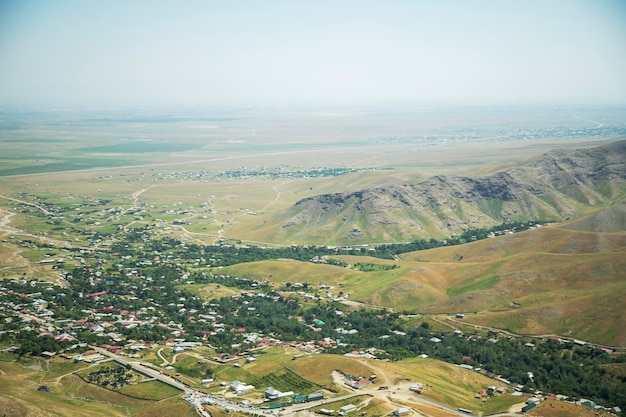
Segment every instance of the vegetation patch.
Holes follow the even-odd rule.
[[[177,371],[181,373],[190,377],[197,378],[207,378],[212,376],[213,372],[212,368],[208,362],[204,360],[200,360],[194,356],[184,355],[179,355],[175,364],[174,365]]]
[[[307,394],[317,389],[317,385],[303,378],[295,372],[287,367],[284,367],[280,369],[262,377],[253,380],[252,385],[259,387],[265,386],[266,387],[272,387],[280,391],[293,391],[299,394]]]
[[[79,151],[105,153],[135,153],[158,152],[182,152],[194,149],[198,149],[202,147],[202,144],[169,143],[147,142],[132,142],[126,143],[94,147],[91,147],[79,149]]]
[[[114,365],[115,366],[104,366],[97,370],[89,372],[86,376],[86,381],[104,388],[115,389],[123,387],[129,384],[133,378],[133,375],[131,371],[123,367]]]
[[[237,291],[227,286],[213,283],[207,284],[185,284],[177,286],[176,285],[176,289],[188,292],[199,296],[204,300],[212,300],[219,299],[225,297],[229,297],[240,293],[240,291]]]
[[[392,265],[379,264],[371,263],[356,263],[353,267],[353,269],[358,270],[363,272],[384,271],[391,270],[397,268],[398,266],[394,264]]]
[[[446,294],[451,297],[453,297],[469,292],[476,291],[480,291],[492,288],[498,283],[500,279],[498,276],[494,275],[494,276],[474,282],[467,283],[463,285],[446,289]]]
[[[88,169],[98,167],[119,167],[133,164],[133,162],[120,159],[107,159],[77,158],[56,162],[52,162],[40,165],[33,165],[0,170],[0,176],[8,176],[32,174],[39,174],[56,172]]]
[[[117,392],[133,397],[141,399],[159,401],[179,394],[181,392],[175,388],[158,381],[148,381],[140,383],[128,385],[117,389]]]

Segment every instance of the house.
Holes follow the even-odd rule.
[[[105,329],[100,325],[96,325],[91,327],[91,331],[94,333],[103,333]]]
[[[63,333],[59,335],[57,340],[61,341],[62,342],[70,342],[74,340],[74,339],[70,334],[66,333]]]
[[[272,400],[277,399],[281,393],[282,392],[277,390],[272,387],[268,387],[265,392],[264,395],[266,399]]]
[[[361,379],[357,381],[351,381],[348,385],[353,388],[356,389],[360,389],[368,386],[372,384],[372,381],[368,379]]]
[[[406,415],[410,413],[410,409],[408,408],[400,408],[393,411],[393,413],[394,416],[401,416]]]
[[[255,387],[251,385],[246,385],[246,384],[239,381],[233,381],[230,385],[229,389],[234,392],[238,395],[244,395],[250,391],[255,389]]]
[[[201,343],[197,342],[190,342],[182,341],[180,342],[175,344],[175,347],[177,347],[181,348],[185,350],[191,350],[196,347],[201,345]]]
[[[349,404],[344,406],[339,409],[339,414],[342,415],[343,415],[349,412],[353,411],[357,409],[356,405],[353,404]]]
[[[486,390],[479,390],[475,396],[475,398],[488,398],[489,396]]]
[[[102,291],[98,292],[85,295],[84,298],[92,298],[106,295],[107,293],[107,291]]]
[[[414,384],[409,387],[409,390],[418,394],[421,394],[422,392],[422,388],[421,384]]]
[[[282,392],[278,395],[277,399],[286,398],[295,396],[295,393],[292,391],[288,391],[286,392]]]
[[[308,402],[324,399],[324,394],[322,393],[312,393],[314,394],[310,394],[307,396],[305,401]]]

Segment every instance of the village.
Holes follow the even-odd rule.
[[[245,399],[251,391],[268,390],[271,404],[292,405],[315,392],[276,391],[272,386],[251,388],[247,381],[214,379],[210,371],[211,367],[223,365],[238,367],[255,360],[256,356],[269,347],[293,348],[300,352],[293,357],[327,353],[371,360],[392,361],[411,357],[440,359],[496,380],[475,393],[476,401],[484,401],[505,393],[527,399],[529,410],[543,398],[570,400],[571,394],[547,394],[532,387],[538,381],[547,378],[539,362],[524,369],[513,369],[514,358],[531,354],[537,361],[549,354],[578,349],[591,361],[610,362],[613,350],[575,340],[519,340],[493,332],[466,333],[456,328],[434,330],[428,317],[374,308],[364,309],[350,299],[344,288],[322,283],[295,282],[283,284],[232,276],[222,273],[219,265],[250,260],[270,252],[261,249],[244,259],[234,246],[222,241],[213,246],[202,246],[173,238],[167,231],[181,222],[177,217],[190,213],[183,208],[164,212],[168,220],[154,219],[148,227],[118,228],[109,233],[68,231],[67,241],[57,247],[58,242],[9,236],[13,243],[40,255],[38,265],[57,279],[44,281],[26,275],[5,279],[0,285],[0,315],[3,321],[0,337],[1,351],[96,364],[112,358],[100,352],[141,362],[152,355],[151,366],[174,378],[190,378],[200,385],[216,385]],[[146,208],[133,203],[130,209],[96,209],[107,202],[95,200],[85,206],[56,208],[35,199],[31,205],[22,206],[22,210],[33,210],[49,223],[66,222],[96,226],[120,220],[122,216],[147,217]],[[189,354],[209,364],[204,375],[177,368],[175,360],[177,354]],[[354,390],[380,391],[367,375],[354,379],[348,378],[344,384]],[[228,288],[228,294],[203,298],[198,290],[207,286]],[[621,411],[575,396],[578,403],[616,413]],[[304,253],[310,263],[332,262],[327,256]],[[464,321],[464,313],[452,314],[456,321]],[[415,389],[403,388],[414,393],[421,392],[422,386]],[[339,248],[321,248],[316,250],[335,251]],[[348,414],[351,410],[331,410]]]
[[[290,296],[282,291],[275,291],[261,283],[217,274],[213,279],[248,287],[230,298],[225,305],[203,301],[165,285],[158,288],[162,295],[172,297],[172,302],[167,304],[172,314],[161,304],[147,298],[142,304],[136,286],[126,284],[127,294],[99,291],[90,293],[78,292],[79,298],[67,303],[71,288],[62,289],[47,282],[22,279],[6,280],[0,288],[0,310],[5,322],[0,340],[23,340],[20,335],[30,334],[54,340],[56,344],[42,344],[47,350],[32,348],[31,352],[49,360],[57,356],[69,361],[95,363],[111,359],[93,348],[131,360],[142,361],[148,351],[160,353],[166,347],[174,359],[177,354],[187,353],[215,365],[223,364],[238,367],[255,361],[257,353],[270,346],[291,347],[301,352],[292,359],[325,352],[340,353],[347,357],[389,360],[388,352],[378,347],[354,346],[362,333],[347,321],[350,313],[339,308],[340,302],[333,297],[327,300],[332,315],[341,319],[342,326],[331,329],[325,323],[333,320],[328,316],[300,316],[298,322],[309,331],[312,338],[308,340],[283,340],[270,330],[267,334],[238,326],[236,317],[257,315],[257,309],[264,310],[263,303],[292,306],[299,303],[318,302],[318,298],[304,291],[304,284],[294,284]],[[242,407],[258,407],[245,398],[253,390],[264,389],[263,404],[273,409],[323,399],[325,394],[282,392],[271,387],[255,387],[240,381],[217,381],[209,375],[195,382],[205,386],[218,385],[238,398],[243,398]],[[523,412],[532,409],[543,398],[568,400],[564,395],[523,394],[524,387],[486,369],[470,365],[471,357],[466,355],[461,358],[460,367],[488,376],[501,384],[486,387],[476,393],[476,398],[482,401],[506,393],[527,397]],[[375,386],[375,376],[344,376],[341,383],[355,391],[373,388],[378,391],[389,390],[388,385]],[[424,333],[424,341],[434,348],[453,335],[457,339],[466,338],[458,329],[450,335]],[[151,367],[176,379],[180,379],[176,364],[163,359],[162,363]],[[376,337],[380,341],[409,337],[406,331],[388,328],[388,333]],[[356,409],[347,406],[337,410],[319,409],[320,414],[346,414]],[[578,403],[618,413],[622,410],[599,406],[589,400],[580,399]],[[403,388],[418,394],[422,393],[423,385],[414,382]],[[584,346],[585,342],[558,339],[557,343]],[[484,338],[482,343],[498,346],[499,337]],[[124,274],[130,283],[138,281],[137,271]],[[371,316],[380,323],[390,319],[389,313]],[[95,285],[96,271],[90,270],[88,286]],[[131,337],[142,333],[153,336],[151,341]],[[19,352],[23,345],[4,348],[6,352]],[[63,302],[76,306],[79,310],[60,308]],[[481,341],[481,335],[468,335],[467,340]],[[226,306],[234,311],[231,317],[223,310]],[[403,415],[409,412],[398,408],[395,415]],[[333,289],[323,285],[323,293],[330,293]],[[335,337],[318,337],[330,331]],[[58,317],[70,313],[78,318]],[[534,348],[528,341],[524,348]],[[429,354],[421,353],[420,357],[429,358]],[[151,329],[159,329],[151,334],[146,332]],[[608,356],[610,351],[601,347]],[[307,292],[314,289],[307,285]]]

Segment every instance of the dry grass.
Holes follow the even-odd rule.
[[[598,410],[595,410],[585,406],[551,400],[546,400],[534,409],[527,413],[532,416],[551,417],[570,417],[574,416],[579,417],[606,417],[613,416],[613,414]]]
[[[434,306],[422,311],[448,313],[461,312],[481,314],[468,316],[466,321],[527,334],[545,334],[556,333],[616,346],[626,344],[626,332],[619,330],[626,328],[626,307],[622,304],[607,304],[606,299],[626,298],[626,283],[622,272],[626,269],[626,233],[595,233],[567,230],[557,227],[548,227],[459,246],[441,248],[403,255],[401,265],[421,273],[403,276],[399,283],[411,279],[415,288],[433,288],[433,276],[437,290],[458,294],[452,297],[440,295]],[[404,284],[403,288],[409,289],[410,285]],[[376,300],[374,295],[369,300]]]
[[[334,371],[339,371],[345,374],[356,376],[368,377],[374,372],[372,368],[353,358],[348,358],[340,356],[321,354],[323,355],[308,356],[295,360],[289,367],[302,377],[323,386],[327,386],[331,384],[331,373]]]
[[[204,300],[213,300],[225,297],[230,297],[241,292],[223,285],[211,283],[212,284],[188,284],[178,285],[176,288],[179,290],[183,290],[197,295]]]
[[[284,259],[286,260],[274,260],[246,263],[239,264],[223,268],[221,271],[235,276],[244,277],[257,280],[268,280],[275,285],[283,285],[287,283],[307,283],[317,285],[322,284],[336,286],[346,278],[346,276],[350,275],[354,272],[344,268],[328,265],[323,265]]]
[[[33,369],[21,365],[17,363],[0,362],[0,385],[2,389],[0,396],[0,415],[15,416],[63,416],[72,417],[78,415],[99,417],[114,416],[125,417],[129,415],[136,416],[165,417],[171,415],[190,417],[195,415],[193,408],[179,399],[179,395],[159,402],[135,399],[85,382],[75,375],[61,371],[67,367],[63,363],[60,369],[53,365],[51,371]],[[50,387],[50,392],[37,391],[42,384]]]

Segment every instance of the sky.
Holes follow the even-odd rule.
[[[290,104],[373,105],[402,103],[444,105],[551,105],[555,104],[604,105],[626,104],[626,0],[514,0],[312,1],[168,1],[0,0],[0,104],[101,106],[106,105],[286,105]]]

